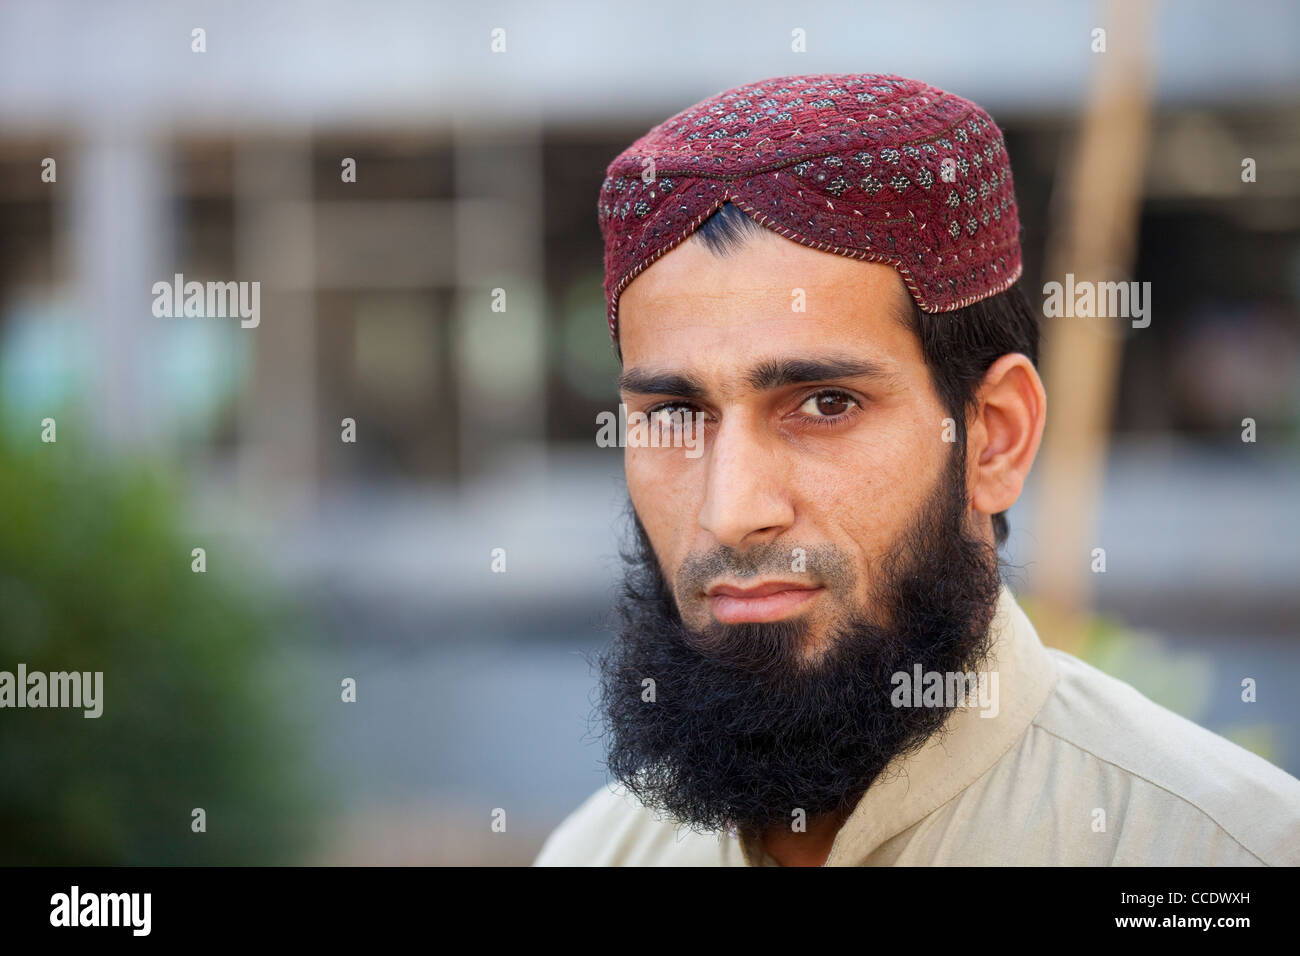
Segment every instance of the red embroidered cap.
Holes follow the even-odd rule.
[[[605,289],[611,338],[617,339],[618,297],[635,276],[689,236],[727,200],[765,227],[814,249],[894,265],[923,312],[948,312],[1008,289],[1022,273],[1018,219],[1011,172],[1001,131],[987,113],[973,103],[922,82],[885,74],[817,74],[766,79],[719,93],[656,125],[610,163],[598,200],[598,219],[605,246]]]

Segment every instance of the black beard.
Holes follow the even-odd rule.
[[[893,759],[916,751],[946,723],[950,707],[894,707],[892,675],[914,670],[964,673],[980,669],[991,644],[989,629],[1002,583],[997,549],[968,530],[963,451],[957,445],[934,493],[881,565],[872,589],[875,614],[856,611],[831,634],[820,657],[810,663],[801,657],[810,625],[802,619],[725,626],[715,621],[702,632],[686,628],[641,521],[632,513],[635,537],[617,607],[622,628],[599,660],[609,772],[644,804],[699,832],[735,827],[749,833],[791,825],[793,810],[802,809],[809,820],[830,813],[847,813]],[[700,560],[718,573],[755,574],[753,562],[728,548]],[[647,701],[645,679],[653,679],[654,702]],[[780,551],[788,568],[791,546]],[[826,546],[807,550],[826,555]]]

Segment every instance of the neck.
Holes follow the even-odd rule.
[[[828,858],[836,836],[849,815],[849,810],[808,819],[806,830],[799,832],[786,827],[775,827],[764,831],[761,842],[765,851],[782,866],[823,866]]]

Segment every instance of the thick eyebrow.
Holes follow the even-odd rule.
[[[866,377],[888,380],[894,375],[885,365],[869,359],[833,356],[820,358],[790,358],[767,360],[754,367],[745,376],[746,383],[755,390],[771,390],[793,385],[840,379]],[[620,390],[635,394],[669,395],[682,398],[699,399],[706,397],[707,390],[700,381],[684,373],[630,368],[621,375],[618,382]]]
[[[829,357],[815,359],[794,358],[764,361],[749,372],[746,379],[750,386],[757,390],[768,390],[793,385],[837,379],[865,377],[885,379],[893,376],[884,365],[868,359]]]
[[[669,372],[658,372],[641,369],[630,369],[620,375],[618,383],[619,389],[628,393],[654,395],[661,394],[683,398],[700,399],[704,397],[706,390],[699,381],[685,374]]]

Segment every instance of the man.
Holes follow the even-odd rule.
[[[598,208],[605,244],[609,328],[622,363],[621,401],[679,441],[628,442],[625,463],[635,537],[620,605],[622,631],[599,663],[613,787],[601,788],[550,836],[538,865],[1300,864],[1300,781],[1067,654],[1045,648],[1001,578],[998,548],[1042,438],[1047,400],[1037,371],[1037,316],[1015,284],[1022,271],[1012,178],[999,128],[974,104],[923,83],[879,74],[771,78],[714,96],[658,125],[611,163]]]

